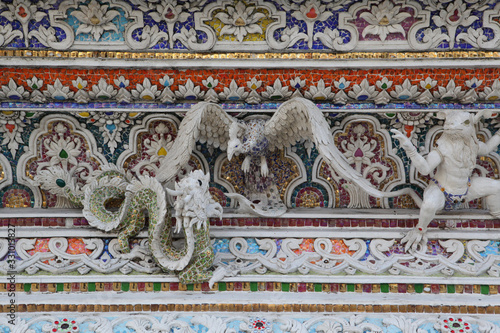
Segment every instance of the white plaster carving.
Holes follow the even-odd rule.
[[[441,112],[438,117],[445,119],[443,136],[437,141],[438,147],[431,151],[425,159],[417,151],[409,139],[399,131],[392,129],[393,137],[399,140],[415,168],[423,175],[432,174],[436,170],[431,181],[424,194],[424,198],[417,227],[409,233],[403,240],[407,248],[412,247],[423,246],[426,242],[426,229],[438,210],[444,209],[448,210],[457,208],[460,204],[476,199],[485,197],[491,215],[498,216],[500,211],[498,196],[500,195],[500,186],[497,180],[484,177],[475,177],[472,173],[476,165],[477,156],[484,156],[496,150],[500,140],[500,135],[494,135],[485,143],[478,141],[475,126],[487,110],[483,110],[474,116],[467,112]]]
[[[60,115],[52,114],[44,117],[40,122],[40,126],[31,133],[30,138],[26,152],[20,157],[17,166],[18,183],[28,186],[33,191],[35,202],[35,207],[40,207],[42,204],[42,194],[38,186],[33,182],[32,178],[40,172],[50,166],[58,165],[64,168],[64,170],[75,176],[85,179],[101,164],[106,164],[106,159],[102,154],[97,151],[97,144],[93,135],[88,130],[84,129],[76,119],[67,115]],[[58,205],[67,205],[68,203],[61,198],[58,198]],[[47,156],[44,158],[40,157],[43,154]],[[36,164],[32,163],[36,160]]]
[[[342,149],[343,155],[351,165],[354,164],[354,169],[365,179],[371,178],[380,187],[379,190],[387,194],[394,188],[405,183],[404,165],[400,158],[395,155],[392,151],[390,136],[388,132],[381,129],[380,123],[374,117],[366,115],[361,120],[359,116],[351,116],[347,117],[343,120],[338,129],[332,128],[332,136],[336,138],[337,146]],[[350,199],[349,208],[371,207],[370,203],[369,196],[373,194],[350,183],[345,183],[342,187],[349,193]],[[314,165],[313,172],[317,180],[322,179],[328,190],[329,194],[339,192],[336,188],[343,177],[339,177],[334,171],[330,170],[331,175],[331,179],[326,180],[320,175],[323,164],[326,160],[318,158]],[[354,123],[360,123],[352,129],[356,136],[351,136],[349,140],[339,140],[338,136],[346,132]],[[384,159],[383,163],[370,160],[375,156],[373,151],[379,145],[383,149],[379,151],[377,159]],[[382,207],[389,207],[388,199],[383,199],[380,203]],[[377,140],[368,137],[374,135],[383,139],[383,144]],[[367,131],[363,125],[365,122],[371,130]],[[389,169],[393,174],[389,177],[387,177]],[[391,164],[391,168],[383,164]],[[408,193],[413,197],[416,195]],[[329,168],[331,164],[327,163]]]
[[[91,0],[88,5],[80,5],[77,10],[73,11],[71,15],[76,17],[80,23],[75,33],[77,36],[82,33],[90,33],[93,37],[95,41],[98,41],[104,32],[110,30],[118,32],[117,26],[111,21],[117,16],[121,14],[115,10],[108,10],[109,5],[102,5],[95,0]]]
[[[250,250],[249,239],[234,237],[229,240],[229,252],[217,252],[213,266],[224,268],[227,276],[250,276],[254,274],[292,274],[296,273],[313,276],[322,275],[376,275],[387,274],[405,276],[430,276],[447,278],[454,275],[475,277],[482,276],[500,277],[500,255],[487,251],[493,244],[488,240],[472,240],[464,241],[455,239],[441,240],[432,245],[441,249],[435,255],[426,251],[403,250],[403,245],[399,241],[376,238],[366,240],[357,238],[345,239],[315,238],[312,248],[301,248],[304,239],[292,238],[273,239],[267,238],[256,239],[259,251]],[[86,249],[91,253],[67,254],[68,238],[51,238],[48,243],[50,251],[29,253],[34,247],[37,238],[21,238],[16,244],[16,250],[21,258],[16,265],[16,272],[21,273],[35,274],[42,271],[65,275],[72,272],[87,274],[92,271],[107,274],[128,274],[132,272],[151,274],[161,272],[153,260],[145,239],[141,239],[133,245],[132,253],[141,253],[140,259],[133,261],[131,256],[124,256],[120,251],[117,239],[113,237],[108,246],[109,255],[104,249],[104,241],[99,238],[84,239]],[[5,275],[9,269],[6,262],[2,262],[0,272]],[[371,254],[366,257],[367,249]],[[218,240],[212,238],[212,244]],[[7,251],[2,246],[0,250]],[[4,239],[2,244],[8,242]],[[340,253],[339,247],[343,249]]]
[[[493,316],[478,315],[474,316],[458,314],[437,316],[405,313],[393,314],[340,313],[332,315],[316,314],[286,314],[274,312],[254,314],[240,314],[236,315],[206,312],[196,312],[190,315],[180,312],[170,312],[166,314],[123,314],[115,313],[111,316],[104,314],[97,314],[91,315],[78,313],[49,315],[40,313],[26,314],[20,315],[13,324],[9,322],[7,317],[0,319],[0,327],[8,332],[28,332],[35,328],[42,326],[42,331],[47,333],[59,327],[59,323],[65,319],[77,327],[87,326],[92,332],[99,333],[117,332],[125,327],[139,333],[156,332],[160,333],[169,332],[189,333],[202,332],[232,333],[237,329],[243,332],[310,333],[371,332],[389,333],[396,329],[404,333],[419,333],[428,332],[429,326],[441,333],[450,333],[451,329],[445,327],[447,323],[458,323],[460,328],[469,327],[471,331],[482,333],[496,333],[499,329]]]
[[[364,37],[369,34],[379,36],[380,40],[384,43],[388,34],[395,33],[399,33],[404,36],[406,35],[405,31],[401,25],[402,21],[411,16],[411,14],[404,12],[400,12],[401,6],[395,6],[390,0],[386,0],[378,5],[374,5],[371,7],[369,12],[367,11],[360,14],[360,17],[367,21],[370,24],[364,28],[361,35]]]

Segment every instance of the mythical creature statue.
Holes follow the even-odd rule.
[[[241,167],[245,173],[250,171],[251,162],[256,159],[260,164],[260,175],[266,177],[269,173],[266,157],[266,153],[271,150],[287,148],[302,139],[307,139],[314,143],[320,155],[325,161],[340,177],[354,184],[374,197],[391,197],[408,194],[417,200],[419,199],[415,192],[409,188],[391,192],[382,192],[377,189],[357,171],[351,167],[344,155],[336,147],[329,126],[320,109],[312,102],[303,98],[295,98],[282,104],[271,118],[264,116],[260,118],[253,117],[247,121],[239,121],[228,114],[217,104],[200,102],[188,112],[182,122],[176,139],[168,154],[163,160],[156,178],[162,182],[169,182],[188,161],[197,141],[206,142],[227,151],[229,161],[236,154],[242,154],[246,155]],[[271,216],[263,211],[262,206],[255,204],[238,194],[229,194],[228,196],[237,199],[248,211],[252,211],[260,215]],[[286,209],[279,212],[285,213]]]
[[[198,283],[210,280],[213,272],[207,270],[212,266],[214,258],[207,222],[209,217],[222,217],[222,207],[213,200],[209,192],[210,175],[206,175],[200,170],[192,171],[175,185],[175,190],[166,189],[169,194],[177,197],[174,205],[176,222],[175,232],[183,230],[186,244],[181,250],[172,245],[173,230],[172,219],[168,211],[165,191],[157,179],[147,176],[131,177],[113,165],[105,165],[90,177],[83,188],[77,185],[76,180],[67,172],[60,168],[53,167],[41,172],[35,179],[42,188],[54,194],[68,198],[73,204],[83,207],[83,213],[90,225],[106,231],[114,230],[119,232],[118,239],[123,259],[143,258],[148,254],[137,246],[130,250],[129,239],[137,235],[144,227],[146,213],[149,219],[148,233],[149,237],[149,251],[156,263],[165,271],[180,271],[179,277],[180,283]],[[113,201],[122,201],[115,212],[106,207]]]
[[[397,130],[392,129],[393,137],[399,141],[417,170],[424,175],[429,175],[436,169],[429,185],[424,192],[423,201],[420,208],[420,214],[417,226],[402,239],[402,243],[406,243],[406,250],[410,249],[417,250],[419,245],[424,248],[427,243],[426,231],[429,224],[435,216],[436,212],[443,209],[448,210],[456,208],[461,204],[484,196],[491,215],[500,218],[500,181],[484,177],[475,177],[471,175],[476,165],[477,156],[484,156],[496,150],[500,142],[500,134],[499,130],[485,143],[478,141],[474,124],[479,122],[485,111],[480,112],[474,116],[470,112],[454,111],[438,112],[438,118],[445,119],[443,135],[437,140],[437,147],[432,150],[426,158],[419,154],[408,137]]]

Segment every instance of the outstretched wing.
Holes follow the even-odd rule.
[[[343,178],[353,182],[371,195],[377,197],[385,197],[384,193],[375,188],[367,179],[363,178],[361,174],[351,167],[344,155],[338,150],[334,143],[330,128],[322,113],[315,104],[308,100],[303,98],[295,98],[282,104],[271,119],[266,123],[265,130],[265,135],[269,142],[270,148],[275,148],[282,149],[294,144],[299,140],[305,138],[314,142],[318,151],[328,164],[332,168]]]
[[[227,149],[227,145],[229,138],[229,127],[236,120],[221,109],[221,106],[211,103],[201,102],[188,111],[180,126],[177,138],[168,153],[166,157],[162,160],[159,171],[156,177],[162,183],[172,180],[181,168],[188,163],[189,159],[197,141],[207,142],[215,147],[219,147],[223,150]]]

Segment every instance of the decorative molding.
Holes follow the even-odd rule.
[[[108,120],[117,125],[117,119],[124,123],[111,134],[104,125],[100,128],[111,148],[115,146],[124,127],[132,125],[139,113],[155,108],[172,108],[175,103],[205,101],[230,103],[243,102],[252,105],[285,101],[295,97],[303,97],[319,104],[330,104],[331,108],[345,109],[352,105],[362,109],[368,104],[382,106],[412,104],[417,111],[446,104],[469,105],[473,103],[488,104],[500,101],[500,82],[497,69],[464,70],[472,76],[469,80],[456,68],[449,71],[438,69],[432,71],[405,69],[396,73],[386,69],[369,69],[368,73],[345,69],[336,71],[320,69],[313,76],[309,70],[297,69],[277,78],[279,72],[274,68],[260,70],[258,75],[253,69],[214,69],[200,74],[196,71],[183,71],[166,69],[141,71],[106,68],[103,72],[94,68],[84,73],[72,68],[58,69],[54,67],[47,69],[24,69],[4,68],[5,77],[0,80],[0,100],[22,103],[32,109],[40,108],[47,111],[54,108],[53,104],[78,103],[80,111],[73,111],[78,118],[94,119],[94,126],[100,126],[99,121]],[[117,110],[129,107],[134,116],[111,116],[95,109],[95,103],[112,103]],[[58,77],[54,79],[50,73],[57,73]],[[16,108],[14,103],[6,109]]]
[[[363,331],[387,333],[397,329],[403,332],[429,332],[450,333],[456,329],[461,329],[465,332],[492,333],[498,332],[500,328],[497,321],[492,316],[459,314],[445,315],[425,315],[401,313],[397,314],[392,313],[387,315],[356,313],[352,314],[340,313],[318,315],[304,314],[299,317],[295,315],[285,315],[274,312],[254,314],[241,314],[231,313],[225,314],[206,312],[202,313],[196,312],[189,316],[179,312],[171,312],[167,314],[144,314],[124,315],[118,313],[113,316],[105,314],[94,315],[75,313],[56,314],[48,315],[40,313],[24,314],[12,324],[5,318],[0,319],[0,327],[7,333],[30,331],[37,332],[87,332],[102,333],[121,332],[125,329],[131,329],[137,332],[169,332],[173,330],[181,332],[193,333],[208,331],[216,331],[222,333],[234,332],[235,327],[244,332],[288,333],[301,332],[352,332]],[[69,323],[69,328],[63,327],[63,323]]]
[[[474,2],[461,0],[454,3],[429,1],[419,2],[412,0],[359,1],[345,0],[333,2],[322,0],[281,1],[275,2],[258,0],[248,4],[242,1],[174,1],[168,4],[152,3],[142,0],[130,0],[126,1],[108,0],[80,3],[76,0],[52,1],[28,5],[22,0],[0,5],[0,14],[5,19],[0,31],[0,46],[6,48],[70,50],[94,49],[104,46],[108,49],[119,51],[150,50],[179,51],[265,51],[297,50],[313,52],[324,51],[363,51],[376,52],[382,50],[406,51],[471,50],[496,50],[499,45],[500,24],[496,21],[500,15],[500,7],[493,1]]]
[[[456,275],[474,277],[500,277],[500,255],[496,248],[498,242],[491,240],[473,240],[442,239],[429,241],[425,251],[405,251],[399,240],[391,240],[373,237],[357,238],[353,236],[342,239],[317,237],[307,238],[284,238],[270,239],[264,238],[235,237],[211,239],[215,255],[214,266],[224,268],[230,275],[244,278],[257,273],[263,276],[271,274],[300,274],[306,276],[364,275],[379,276],[383,274],[389,274],[395,278],[399,276],[428,276],[438,280]],[[91,272],[104,274],[157,273],[161,271],[153,261],[144,239],[140,238],[131,242],[131,250],[146,254],[139,259],[134,261],[122,255],[116,238],[73,238],[54,237],[50,238],[22,238],[16,242],[16,251],[19,256],[16,266],[16,273],[39,274],[43,272],[62,275],[74,272],[85,274]],[[4,260],[0,266],[0,273],[7,274],[7,264]]]

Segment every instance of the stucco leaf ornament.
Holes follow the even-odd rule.
[[[79,7],[80,10],[73,11],[72,15],[80,21],[80,25],[76,31],[76,35],[83,33],[90,33],[97,42],[106,30],[118,32],[118,28],[115,24],[111,22],[115,17],[119,15],[119,12],[115,10],[109,10],[109,5],[100,5],[96,0],[92,0],[87,6],[83,5]]]
[[[334,14],[330,11],[326,10],[326,6],[321,4],[321,2],[317,0],[307,0],[304,4],[300,6],[299,10],[292,13],[292,16],[296,18],[305,22],[307,27],[308,41],[308,47],[312,49],[313,40],[314,26],[315,22],[321,22],[326,20]]]
[[[263,33],[262,27],[257,24],[257,22],[266,16],[264,13],[256,12],[256,6],[247,6],[241,0],[234,6],[227,6],[226,12],[220,12],[215,15],[221,22],[225,24],[220,31],[220,35],[235,35],[240,43],[241,43],[246,35],[254,33]]]
[[[364,135],[366,130],[362,125],[357,125],[353,131],[356,136],[356,140],[352,135],[350,138],[350,142],[347,142],[347,140],[341,142],[342,147],[345,151],[344,155],[347,159],[350,164],[355,163],[357,172],[361,172],[361,168],[363,164],[368,166],[372,164],[371,158],[375,156],[373,152],[377,145],[377,143],[375,140],[371,140],[366,136]]]
[[[59,135],[59,139],[45,140],[44,143],[47,149],[47,155],[50,159],[50,166],[54,166],[60,164],[62,164],[65,170],[67,170],[69,165],[78,165],[77,157],[79,156],[81,152],[80,149],[82,145],[81,140],[77,139],[72,140],[71,137],[64,138],[62,134],[66,131],[66,127],[60,123],[56,125],[55,130]]]
[[[37,22],[41,21],[48,13],[39,10],[38,6],[30,1],[26,0],[15,0],[10,4],[0,3],[0,10],[5,7],[8,9],[0,13],[0,15],[11,21],[15,20],[21,23],[23,34],[25,42],[25,47],[29,47],[29,24],[31,20],[35,20]],[[44,4],[42,2],[41,6],[45,7],[51,4]],[[9,24],[7,27],[11,27]],[[16,36],[18,35],[16,32]]]
[[[0,138],[4,140],[0,141],[2,145],[6,145],[10,152],[13,158],[15,157],[20,144],[22,145],[23,141],[21,135],[24,131],[25,125],[31,123],[31,118],[35,117],[35,113],[31,112],[21,111],[12,112],[14,111],[2,111],[0,114]]]
[[[402,21],[411,16],[411,14],[404,12],[400,12],[401,6],[395,6],[388,0],[377,6],[376,5],[372,7],[370,13],[369,11],[361,13],[360,16],[370,24],[363,29],[362,36],[364,37],[369,34],[374,35],[378,35],[381,41],[385,41],[388,35],[392,33],[400,33],[406,37],[405,31],[401,24]]]
[[[174,28],[176,23],[179,22],[181,23],[186,21],[190,16],[186,9],[189,7],[189,4],[182,5],[177,3],[176,1],[161,1],[155,4],[149,4],[150,7],[154,7],[155,11],[148,13],[148,14],[154,21],[158,23],[163,21],[166,22],[168,31],[168,36],[170,48],[173,48],[174,42],[177,38],[174,37]]]
[[[461,1],[463,0],[458,0],[450,3],[447,8],[440,11],[439,16],[433,16],[433,21],[438,27],[445,26],[448,31],[449,38],[449,48],[453,48],[454,46],[455,39],[457,27],[460,26],[466,27],[470,25],[475,21],[479,19],[476,15],[471,15],[471,8],[467,9],[467,5]]]

